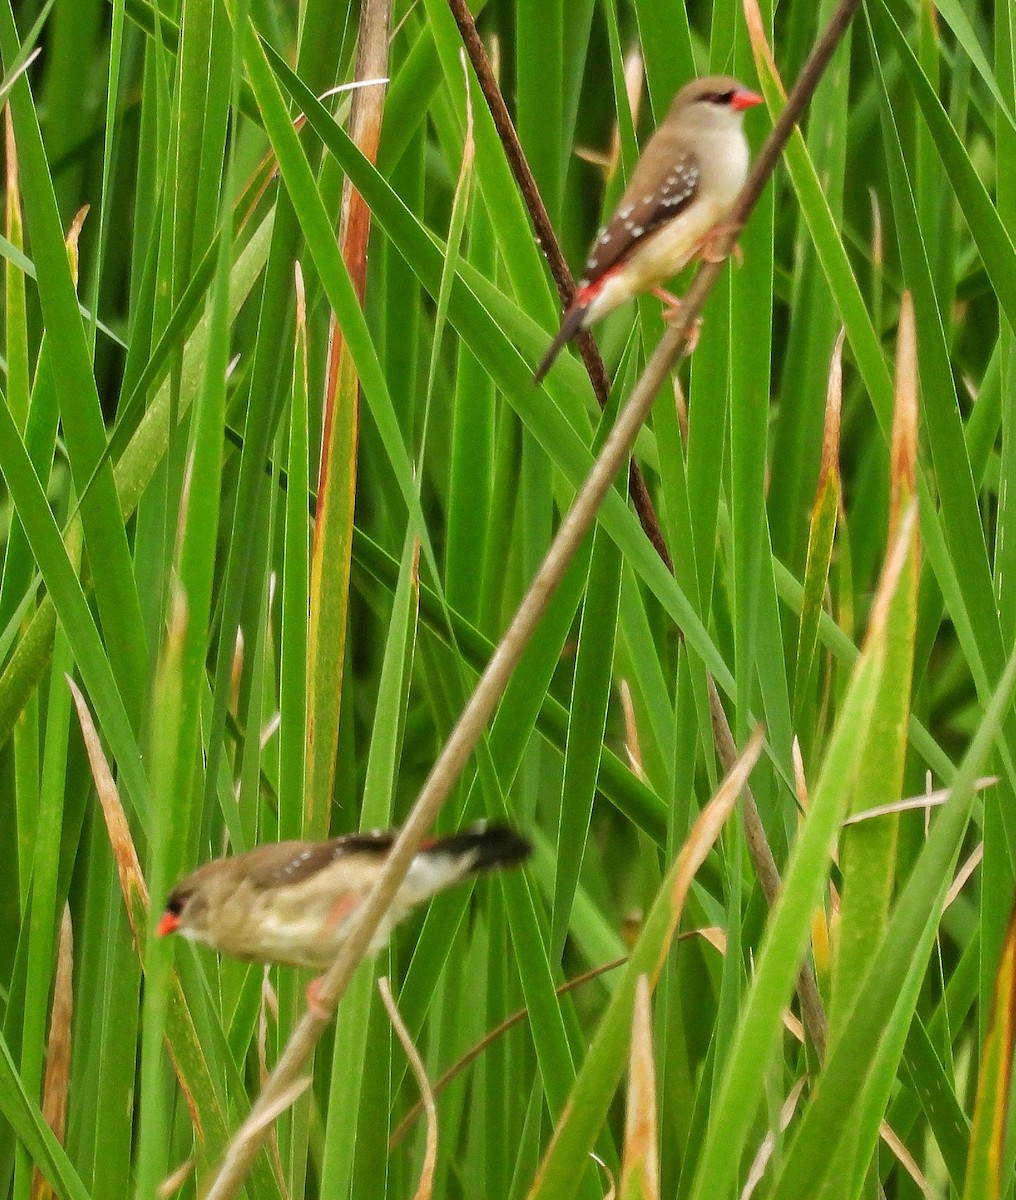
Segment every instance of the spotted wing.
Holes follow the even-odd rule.
[[[697,157],[689,150],[678,151],[673,157],[665,153],[666,147],[649,145],[610,222],[601,229],[590,251],[580,288],[595,284],[600,278],[631,254],[638,244],[688,207],[697,193],[701,173]]]

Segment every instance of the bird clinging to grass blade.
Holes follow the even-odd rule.
[[[744,111],[762,102],[761,97],[730,76],[714,75],[693,80],[678,92],[663,122],[647,144],[614,213],[593,242],[583,276],[559,330],[534,375],[534,384],[542,381],[565,343],[579,332],[643,291],[655,291],[673,308],[675,300],[660,288],[697,255],[712,260],[711,242],[726,231],[724,223],[747,176],[750,150],[743,130]]]

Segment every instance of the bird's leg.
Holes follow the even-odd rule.
[[[652,294],[658,297],[664,303],[663,318],[667,324],[672,324],[678,316],[681,305],[681,300],[661,287],[652,288]],[[697,346],[702,324],[702,317],[696,317],[688,334],[687,343],[687,353],[692,353]]]
[[[319,999],[320,986],[324,976],[322,975],[314,978],[307,986],[306,995],[308,1010],[318,1019],[324,1021],[329,1019],[331,1015]]]
[[[714,264],[722,262],[729,255],[725,252],[720,254],[715,248],[718,241],[732,233],[739,232],[741,225],[727,222],[715,225],[706,234],[700,244],[699,255],[703,261]],[[728,254],[734,258],[736,265],[740,266],[743,260],[743,252],[739,244],[735,243]]]
[[[674,320],[681,305],[681,300],[660,286],[652,288],[652,293],[664,303],[663,319],[669,324]]]
[[[361,898],[356,892],[351,891],[343,894],[336,900],[322,926],[321,933],[322,938],[329,935],[354,912],[359,903]]]
[[[341,894],[332,907],[322,926],[319,937],[326,938],[356,910],[361,898],[354,890]],[[315,1017],[325,1021],[330,1015],[328,1011],[321,1003],[319,997],[320,984],[323,975],[312,980],[307,987],[306,996],[308,1008]]]

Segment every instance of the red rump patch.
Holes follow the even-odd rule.
[[[611,266],[594,280],[578,289],[574,303],[581,308],[587,307],[599,294],[607,280],[621,269],[623,263],[618,263]]]
[[[162,937],[176,931],[180,925],[179,917],[175,914],[167,910],[163,915],[157,928],[157,936]]]

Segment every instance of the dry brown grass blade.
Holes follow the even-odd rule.
[[[65,240],[70,264],[72,277],[75,287],[78,282],[79,242],[84,223],[90,210],[90,205],[84,205],[76,213],[72,221]]]
[[[617,1193],[616,1180],[607,1164],[594,1152],[591,1157],[600,1170],[607,1182],[607,1189],[602,1200],[616,1200]]]
[[[42,1103],[42,1112],[58,1140],[63,1142],[66,1130],[68,1085],[71,1060],[73,1006],[73,967],[74,953],[73,930],[69,905],[65,904],[61,921],[58,946]]]
[[[36,47],[26,58],[20,66],[11,76],[0,90],[0,101],[7,95],[14,84],[30,67],[35,60],[42,52],[42,47]]]
[[[173,1196],[184,1184],[194,1170],[195,1164],[194,1158],[190,1157],[181,1163],[163,1180],[158,1189],[158,1197],[165,1198]]]
[[[946,895],[943,905],[943,913],[957,899],[971,876],[983,860],[984,852],[984,845],[982,841],[971,853],[959,869]]]
[[[636,715],[630,685],[626,679],[621,679],[619,691],[624,722],[626,755],[632,772],[643,782],[648,782],[643,766]]]
[[[895,397],[891,444],[890,479],[891,492],[890,505],[890,538],[895,532],[902,517],[902,511],[915,493],[918,432],[918,387],[916,330],[912,298],[909,291],[904,291],[901,297],[896,352]]]
[[[653,1046],[652,1011],[648,978],[643,973],[637,981],[633,1010],[631,1050],[629,1062],[629,1082],[626,1112],[623,1159],[620,1187],[621,1200],[659,1200],[660,1193],[655,1059]]]
[[[379,80],[387,77],[391,0],[368,0],[362,7],[358,37],[358,52],[355,74],[357,80]],[[340,230],[343,254],[353,283],[362,304],[366,285],[366,255],[370,229],[370,209],[362,197],[347,181],[343,194]],[[354,91],[350,113],[349,135],[370,162],[376,163],[387,90],[386,86],[379,84]]]
[[[904,1143],[887,1122],[883,1121],[880,1125],[879,1133],[882,1140],[917,1186],[926,1200],[936,1200],[939,1194],[937,1190],[931,1186]]]
[[[795,793],[802,813],[807,810],[809,803],[809,796],[807,782],[799,740],[795,734],[792,743],[792,762],[794,773]]]
[[[633,124],[637,129],[643,92],[644,74],[644,60],[640,51],[636,49],[629,52],[625,59],[624,68],[625,93]],[[610,180],[617,171],[621,158],[621,140],[619,124],[616,120],[612,127],[609,146],[606,151],[585,147],[576,147],[574,152],[577,157],[601,169],[606,179]]]
[[[884,265],[884,240],[881,210],[877,192],[874,188],[868,187],[872,219],[872,232],[870,244],[870,257],[873,270],[880,273]]]
[[[146,935],[146,924],[149,908],[149,894],[115,782],[106,759],[88,707],[81,692],[69,674],[64,677],[71,691],[116,866],[136,950],[142,961]]]
[[[309,837],[323,837],[327,833],[329,804],[334,790],[338,720],[344,663],[358,455],[359,411],[359,383],[354,365],[333,312],[330,319],[327,376],[324,389],[320,460],[310,573],[310,616],[308,636],[308,733],[304,831]],[[371,216],[369,207],[347,178],[343,189],[339,233],[342,254],[355,292],[362,306],[367,282],[367,251]],[[365,0],[360,8],[355,78],[375,80],[387,76],[391,0]],[[376,162],[387,88],[377,86],[355,90],[350,111],[349,137],[371,163]]]
[[[63,1144],[65,1137],[71,1061],[73,1002],[73,933],[69,906],[65,904],[60,928],[42,1099],[42,1113],[58,1141]],[[51,1184],[39,1170],[34,1169],[31,1190],[32,1200],[49,1200],[54,1194]]]
[[[774,1152],[776,1143],[774,1133],[770,1130],[763,1139],[750,1169],[740,1196],[740,1200],[750,1200],[762,1178]],[[806,1082],[806,1077],[801,1077],[794,1085],[781,1108],[779,1127],[781,1132],[786,1129],[795,1112]]]
[[[436,1164],[438,1144],[438,1126],[435,1097],[422,1060],[402,1019],[393,996],[388,978],[383,977],[378,980],[378,989],[392,1025],[407,1057],[420,1091],[427,1118],[426,1133],[426,1149],[419,1183],[414,1200],[430,1200],[433,1192],[433,1182]]]
[[[840,433],[842,400],[842,357],[846,331],[845,327],[841,327],[831,356],[827,391],[822,451],[819,481],[819,493],[823,489],[826,480],[831,476],[838,480],[839,472]]]
[[[743,750],[721,782],[714,795],[698,815],[678,857],[671,887],[668,933],[661,943],[659,955],[650,978],[651,986],[655,987],[673,942],[694,878],[715,844],[737,800],[744,792],[751,774],[761,754],[764,743],[765,729],[759,725],[749,738]]]
[[[787,94],[777,64],[767,37],[765,23],[757,0],[743,0],[743,8],[747,30],[757,66],[760,59],[765,62],[768,74],[773,81],[785,102]]]
[[[150,909],[150,898],[117,789],[86,701],[73,679],[65,675],[74,703],[113,854],[136,953],[144,968],[147,923]],[[198,1139],[203,1140],[205,1136],[200,1115],[186,1077],[179,1064],[171,1041],[166,1041],[173,1066]],[[174,997],[190,1022],[178,980],[174,979]]]
[[[895,802],[870,808],[850,815],[841,823],[845,826],[855,824],[889,814],[923,809],[927,810],[944,805],[952,795],[952,788],[948,787],[905,798]],[[985,776],[977,779],[972,786],[975,791],[981,791],[999,782],[999,776]]]

